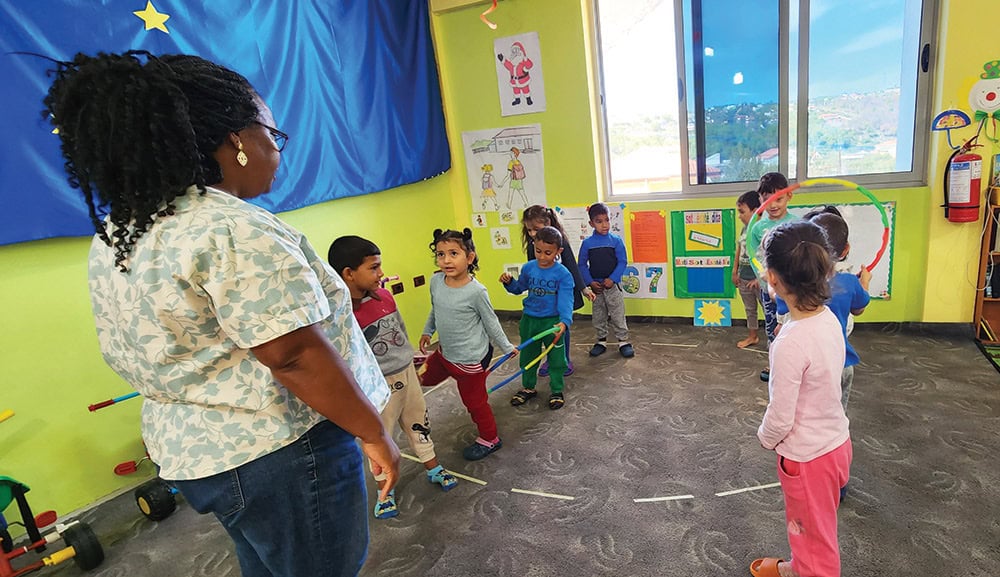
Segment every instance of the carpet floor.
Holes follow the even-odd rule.
[[[777,483],[774,454],[761,448],[755,435],[767,401],[767,386],[757,378],[767,359],[761,344],[754,351],[735,348],[745,328],[698,328],[676,322],[631,324],[636,357],[623,360],[612,346],[602,357],[588,358],[593,330],[585,319],[573,331],[572,357],[577,372],[567,379],[566,406],[558,412],[547,409],[547,379],[540,379],[538,398],[519,408],[508,404],[517,382],[497,391],[491,399],[505,446],[481,462],[464,462],[460,451],[477,436],[452,383],[425,391],[439,460],[447,468],[483,483],[464,480],[448,494],[427,482],[421,465],[406,459],[397,491],[400,515],[390,520],[371,520],[371,548],[362,575],[371,577],[632,575],[639,576],[745,576],[754,557],[788,555],[782,495]],[[859,325],[851,339],[861,357],[848,410],[855,453],[849,492],[838,516],[844,576],[932,575],[996,576],[1000,565],[1000,376],[965,332],[929,325]],[[240,575],[230,540],[213,517],[196,515],[182,500],[172,517],[157,523],[145,519],[127,492],[84,513],[105,546],[106,562],[88,574],[69,563],[48,571],[51,576],[215,576]],[[491,385],[517,369],[511,361],[490,378]],[[506,332],[517,335],[515,322],[504,321]],[[402,451],[413,454],[399,434]]]

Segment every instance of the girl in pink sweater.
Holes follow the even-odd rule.
[[[829,281],[833,271],[825,234],[821,228],[809,221],[794,221],[775,227],[764,241],[765,277],[770,287],[788,303],[791,318],[770,347],[769,402],[757,435],[762,446],[777,453],[777,469],[785,501],[788,538],[792,554],[789,561],[773,558],[756,559],[749,567],[754,577],[837,577],[841,574],[837,527],[837,512],[840,488],[847,484],[852,454],[847,418],[840,402],[840,378],[845,357],[844,339],[838,319],[824,304],[830,297]]]

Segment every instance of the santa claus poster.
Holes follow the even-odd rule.
[[[494,43],[494,55],[502,116],[507,116],[545,111],[546,105],[540,48],[537,31],[496,39]]]

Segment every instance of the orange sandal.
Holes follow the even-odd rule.
[[[758,558],[751,563],[750,568],[751,574],[755,577],[780,577],[780,574],[778,570],[778,564],[785,561],[783,559],[773,558]]]

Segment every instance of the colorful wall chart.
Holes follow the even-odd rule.
[[[660,263],[629,263],[626,267],[621,283],[624,298],[661,299],[667,299],[666,278],[664,273],[667,269],[665,261]]]
[[[671,237],[673,257],[674,293],[677,298],[732,298],[736,291],[731,279],[736,242],[735,223],[735,211],[731,209],[698,211],[671,211]]]

